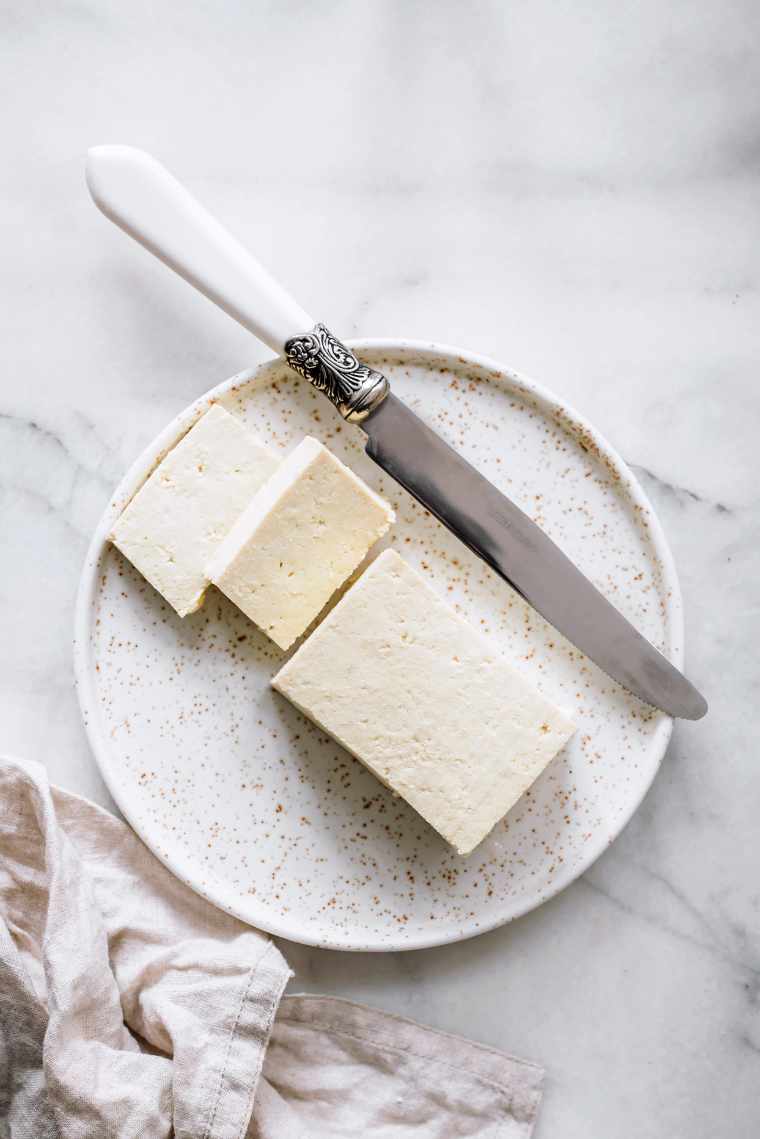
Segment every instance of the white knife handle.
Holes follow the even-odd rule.
[[[120,145],[96,146],[87,153],[86,179],[92,198],[103,213],[277,353],[283,354],[286,341],[311,330],[315,322],[242,246],[154,157],[139,149]]]
[[[86,172],[88,188],[97,206],[109,218],[230,315],[278,354],[283,354],[291,367],[328,396],[345,418],[360,423],[381,403],[390,388],[384,376],[360,363],[351,351],[324,326],[315,322],[217,220],[152,156],[131,146],[111,145],[94,147],[88,152]]]

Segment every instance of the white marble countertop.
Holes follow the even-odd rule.
[[[348,956],[285,945],[299,988],[348,995],[545,1063],[549,1082],[537,1139],[620,1136],[641,1139],[747,1139],[760,1133],[760,921],[758,897],[760,778],[756,739],[759,547],[758,474],[760,307],[757,280],[760,179],[757,136],[759,8],[750,0],[699,0],[693,5],[592,3],[360,3],[212,5],[91,0],[68,4],[3,5],[2,197],[0,457],[3,750],[42,760],[56,782],[109,803],[83,734],[71,675],[72,604],[89,534],[123,469],[172,415],[205,389],[264,356],[249,336],[106,223],[91,205],[83,185],[83,153],[92,142],[130,142],[158,154],[328,324],[346,335],[407,336],[443,341],[488,353],[540,380],[589,416],[638,472],[671,541],[686,597],[688,672],[712,702],[708,719],[679,725],[660,775],[626,832],[582,880],[526,919],[468,943],[408,955]]]

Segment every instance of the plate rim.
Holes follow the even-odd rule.
[[[173,875],[202,897],[247,925],[253,924],[217,891],[203,887],[161,848],[124,802],[110,767],[107,737],[100,729],[92,663],[89,616],[97,587],[97,571],[112,523],[150,472],[207,407],[235,388],[248,383],[265,367],[279,359],[273,355],[219,383],[182,409],[133,461],[114,490],[94,530],[81,571],[75,603],[73,653],[75,685],[84,727],[96,764],[112,798],[134,832]],[[682,597],[674,560],[661,524],[639,481],[621,456],[585,416],[546,387],[488,356],[439,342],[405,338],[347,338],[346,343],[357,353],[364,351],[415,354],[423,358],[446,357],[460,365],[477,367],[505,377],[558,413],[590,439],[614,467],[629,498],[647,514],[649,536],[660,563],[670,640],[665,653],[676,667],[683,668],[685,631]],[[378,945],[365,938],[342,940],[309,935],[308,926],[300,932],[263,914],[264,920],[255,919],[257,928],[273,936],[304,945],[348,952],[394,952],[430,948],[466,940],[505,925],[541,906],[581,877],[623,831],[650,789],[665,756],[674,729],[674,719],[663,713],[649,746],[658,753],[651,776],[614,823],[614,833],[590,841],[582,856],[560,871],[547,889],[535,896],[518,902],[484,924],[473,922],[461,929],[409,936],[400,929],[393,939]]]

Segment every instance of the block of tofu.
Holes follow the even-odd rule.
[[[400,795],[463,856],[471,852],[522,795],[575,731],[570,719],[530,686],[494,649],[484,637],[452,610],[394,550],[380,555],[273,679],[271,685],[369,768],[386,785]]]
[[[201,607],[209,581],[204,570],[212,554],[257,491],[278,466],[279,458],[259,443],[236,417],[214,404],[157,466],[115,523],[109,539],[182,617]]]
[[[388,530],[395,517],[390,506],[317,440],[307,436],[282,463],[236,522],[208,566],[209,578],[281,648],[286,650],[316,618],[331,597],[363,560],[371,546]]]

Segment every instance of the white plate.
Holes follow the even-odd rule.
[[[620,832],[652,782],[670,737],[672,721],[623,691],[529,609],[509,588],[366,458],[359,429],[342,423],[323,397],[275,361],[225,382],[182,413],[143,454],[118,488],[97,529],[84,567],[77,604],[75,662],[80,700],[90,741],[111,794],[135,830],[174,873],[203,895],[253,925],[301,943],[353,950],[409,949],[461,939],[497,926],[539,905],[579,876]],[[389,541],[551,698],[571,711],[579,726],[577,735],[485,842],[467,860],[455,855],[415,813],[269,688],[269,681],[285,655],[214,589],[200,612],[181,620],[105,540],[113,521],[153,467],[211,401],[219,401],[271,446],[285,452],[306,432],[316,435],[395,505],[399,518]],[[353,345],[363,358],[386,373],[399,396],[423,408],[438,430],[535,518],[640,630],[679,667],[683,656],[682,612],[675,570],[659,525],[631,472],[588,423],[544,390],[483,358],[443,347],[410,342],[362,341]]]

